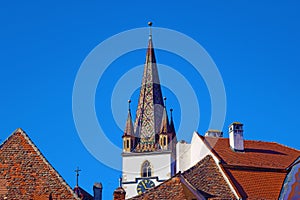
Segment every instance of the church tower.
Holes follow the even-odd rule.
[[[175,160],[176,156],[176,136],[171,108],[171,120],[169,121],[166,105],[166,98],[163,98],[161,88],[153,46],[151,29],[152,23],[149,21],[150,32],[143,74],[135,120],[133,125],[130,107],[129,105],[128,115],[125,128],[123,135],[122,172],[122,186],[126,192],[126,199],[142,193],[148,189],[157,185],[173,176],[176,171],[176,164]]]

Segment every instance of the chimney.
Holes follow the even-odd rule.
[[[239,122],[233,122],[229,127],[229,140],[231,149],[235,151],[244,151],[244,146],[243,129],[243,124]]]
[[[94,200],[102,200],[102,190],[103,188],[101,183],[94,183],[93,188],[94,196]]]
[[[113,196],[113,200],[125,200],[126,191],[121,187],[119,187],[114,191]]]

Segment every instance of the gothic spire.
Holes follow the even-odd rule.
[[[160,132],[160,134],[165,134],[169,133],[170,128],[169,127],[169,123],[166,107],[166,97],[164,97],[165,104],[163,113],[162,118],[162,122]]]
[[[138,104],[138,107],[136,113],[135,125],[134,126],[136,137],[140,138],[140,142],[144,144],[154,144],[156,135],[158,134],[160,130],[164,106],[159,78],[153,46],[151,29],[152,23],[147,23],[150,27],[150,31],[147,51],[146,55],[146,59],[144,69]]]
[[[132,121],[131,112],[130,106],[131,100],[128,100],[129,107],[128,110],[128,114],[126,122],[125,130],[124,131],[124,135],[122,136],[134,136],[134,132],[133,125]]]
[[[173,120],[173,109],[171,108],[170,110],[171,116],[169,128],[169,132],[175,134],[175,128]]]

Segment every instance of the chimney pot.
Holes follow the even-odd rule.
[[[94,200],[102,200],[102,191],[103,187],[101,183],[94,183],[93,188],[94,196]]]
[[[113,196],[113,200],[125,200],[126,192],[122,187],[119,187],[114,191]]]

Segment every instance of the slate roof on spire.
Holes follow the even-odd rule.
[[[168,117],[166,109],[166,107],[164,107],[164,110],[162,118],[162,122],[161,127],[160,134],[166,134],[170,132],[169,123]]]
[[[140,137],[140,142],[145,144],[155,144],[155,135],[159,133],[161,126],[164,105],[162,95],[160,83],[158,73],[153,45],[152,37],[150,34],[146,56],[146,62],[145,62],[143,75],[138,104],[138,107],[136,113],[136,117],[134,126],[135,134],[139,139]]]
[[[172,115],[173,109],[170,109],[171,115],[171,117],[169,127],[169,131],[170,133],[174,133],[175,135],[175,128],[173,118],[173,113]]]
[[[123,136],[134,136],[133,122],[132,121],[131,111],[129,108],[128,112],[127,121],[126,119],[126,124]]]

